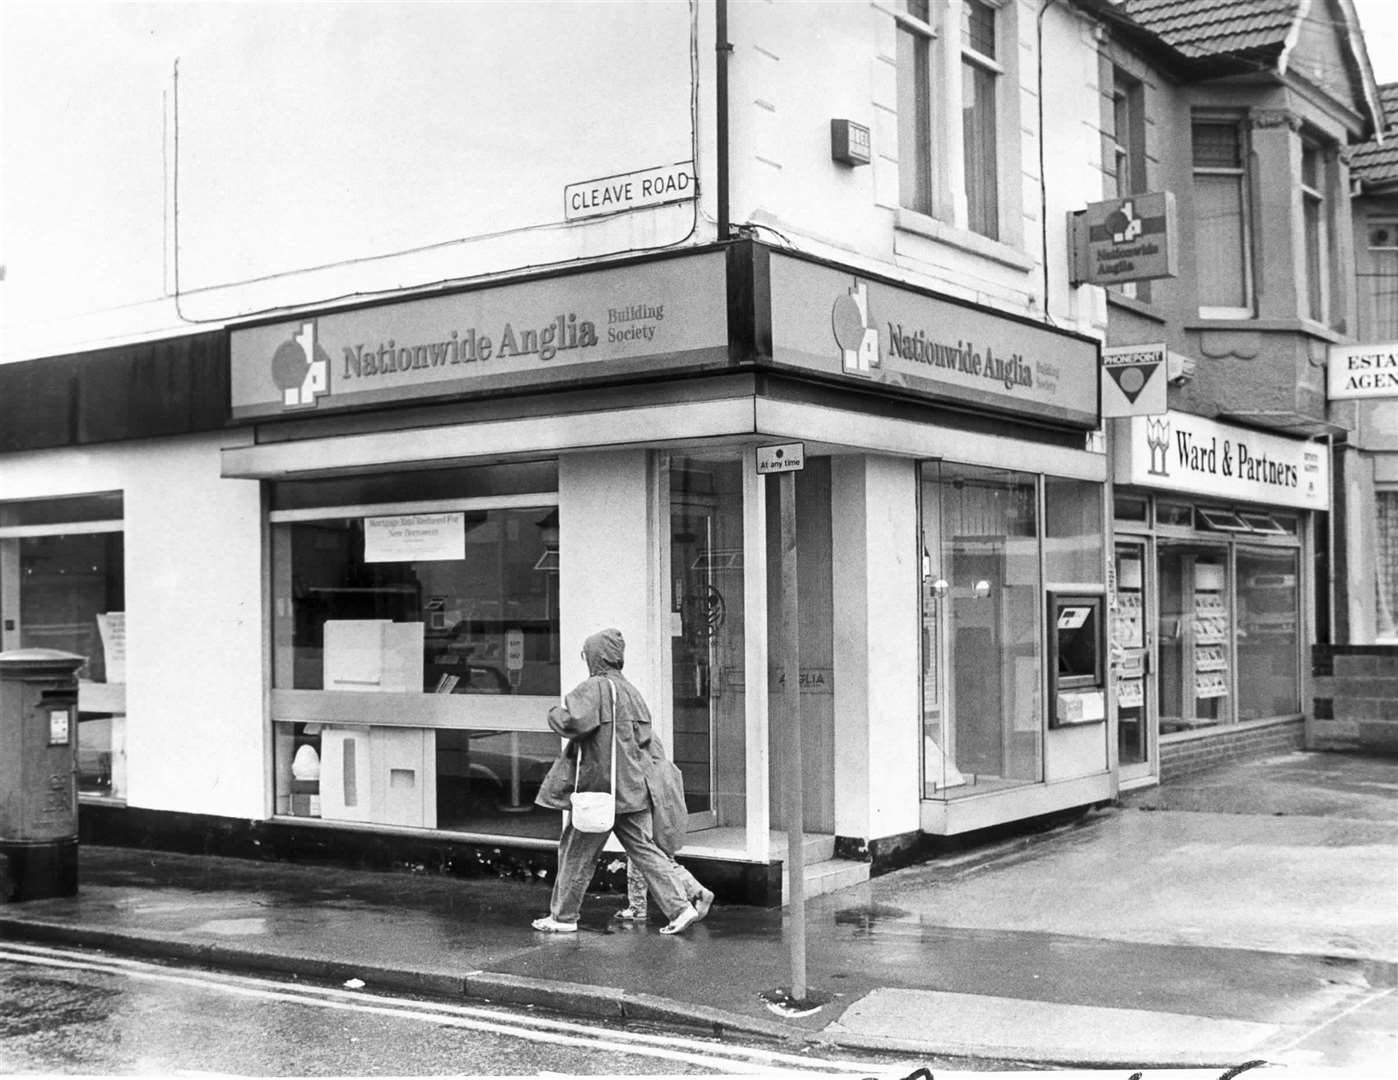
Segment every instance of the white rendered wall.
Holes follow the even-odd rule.
[[[267,732],[264,720],[260,496],[257,482],[219,478],[221,437],[203,436],[31,453],[0,458],[0,499],[50,497],[116,489],[123,492],[127,652],[127,805],[134,807],[247,818],[266,816]]]
[[[588,675],[580,654],[585,637],[609,626],[622,630],[626,643],[625,675],[641,691],[659,722],[661,711],[661,642],[655,632],[655,594],[652,583],[654,558],[650,458],[648,452],[639,450],[563,455],[559,460],[561,690],[565,693]]]
[[[1044,316],[1046,241],[1050,311],[1057,325],[1089,333],[1106,326],[1101,289],[1068,289],[1065,214],[1102,198],[1098,53],[1089,22],[1064,4],[1049,5],[1040,21],[1041,0],[1006,0],[996,15],[1011,40],[1002,41],[1000,93],[1014,102],[1015,121],[1000,115],[998,147],[1002,184],[1000,243],[949,226],[900,211],[895,5],[819,2],[730,5],[731,218],[767,226],[796,248],[1022,315]],[[871,128],[871,163],[853,167],[831,159],[830,120],[850,119]],[[960,93],[959,20],[955,10],[948,16],[953,32],[933,42],[934,62],[950,71],[950,79],[934,91],[934,99]],[[945,145],[940,126],[934,135],[934,162],[960,167],[960,147]],[[1039,129],[1041,96],[1045,131],[1041,171]],[[1044,64],[1041,95],[1039,62],[1041,25]]]
[[[0,195],[0,230],[6,237],[8,323],[0,362],[187,331],[185,319],[223,321],[286,305],[311,304],[713,239],[713,4],[476,1],[471,3],[99,4],[84,8],[80,34],[62,5],[6,5],[0,94],[5,100],[6,185]],[[705,213],[692,201],[570,222],[564,200],[568,186],[693,160],[697,142]]]
[[[833,553],[835,704],[835,827],[838,835],[874,839],[919,829],[920,768],[918,567],[915,558],[917,530],[916,471],[914,462],[901,459],[851,456],[832,459]]]

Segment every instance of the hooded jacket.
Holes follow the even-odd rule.
[[[610,628],[587,638],[583,650],[590,676],[566,695],[562,705],[551,708],[547,717],[551,729],[568,741],[563,752],[548,772],[534,803],[557,810],[569,809],[569,796],[575,791],[606,791],[610,789],[612,739],[616,738],[616,812],[631,813],[651,808],[646,775],[650,769],[651,715],[639,691],[621,674],[625,645],[620,631]],[[583,753],[581,766],[576,765],[579,749]],[[615,690],[615,713],[610,691]]]

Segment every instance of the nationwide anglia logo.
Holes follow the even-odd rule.
[[[319,344],[316,321],[303,322],[294,334],[277,348],[272,358],[271,367],[274,383],[281,392],[283,405],[288,408],[302,408],[314,406],[319,396],[330,392],[330,357]]]
[[[879,351],[879,333],[870,321],[867,288],[865,284],[856,280],[848,292],[837,296],[832,307],[832,326],[835,339],[841,353],[843,369],[846,373],[869,375],[873,369],[881,366]]]

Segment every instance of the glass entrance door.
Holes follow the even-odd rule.
[[[1226,547],[1190,543],[1160,541],[1158,564],[1158,665],[1156,681],[1159,705],[1159,731],[1163,734],[1229,723],[1233,682],[1231,655],[1233,617],[1229,601],[1228,554]]]
[[[1116,542],[1114,559],[1116,594],[1115,606],[1111,613],[1111,651],[1117,703],[1118,761],[1120,780],[1127,782],[1149,778],[1154,771],[1155,745],[1155,688],[1150,676],[1153,669],[1148,553],[1146,540],[1123,539]]]
[[[744,825],[746,818],[745,721],[746,674],[745,669],[742,468],[737,454],[705,456],[677,455],[670,459],[670,535],[671,701],[673,724],[671,756],[683,773],[691,829]]]

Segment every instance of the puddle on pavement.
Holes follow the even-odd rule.
[[[267,934],[267,919],[259,917],[237,919],[212,920],[191,928],[189,933],[208,933],[232,936],[245,936]]]
[[[853,926],[860,930],[873,930],[880,922],[909,919],[912,915],[910,911],[889,905],[876,903],[841,909],[835,912],[834,919],[836,925]]]

